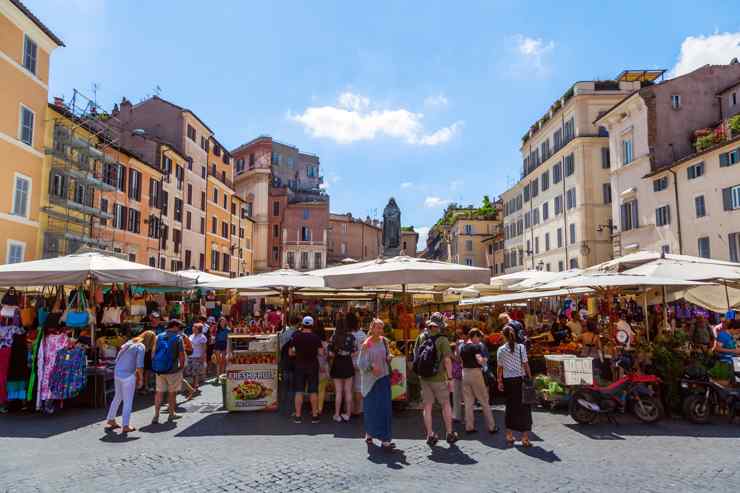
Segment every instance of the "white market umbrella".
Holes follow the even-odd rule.
[[[568,271],[558,272],[540,271],[540,275],[534,276],[510,286],[509,286],[508,290],[523,290],[535,288],[548,283],[571,278],[579,275],[583,273],[583,271],[579,269],[573,269]]]
[[[205,272],[195,269],[189,269],[185,270],[177,271],[176,274],[191,280],[197,285],[200,285],[211,282],[218,282],[230,279],[225,277]]]
[[[459,295],[465,298],[475,298],[482,296],[490,295],[502,291],[489,284],[478,283],[463,287],[452,287],[446,290],[448,294]]]
[[[0,285],[9,286],[73,285],[82,283],[88,279],[92,279],[101,284],[115,283],[175,287],[188,287],[192,284],[190,280],[176,274],[143,264],[128,261],[115,256],[107,255],[97,252],[86,252],[59,257],[19,263],[0,265]]]
[[[310,275],[322,277],[327,286],[340,289],[347,288],[371,286],[396,285],[406,286],[413,284],[460,284],[483,283],[487,282],[490,274],[488,269],[467,266],[453,263],[430,260],[402,255],[396,257],[380,259],[353,264],[311,271]]]
[[[624,271],[624,274],[630,274],[662,277],[675,279],[705,281],[712,280],[732,281],[740,280],[740,264],[700,263],[698,262],[680,261],[668,259],[659,259],[641,265],[637,267]]]
[[[261,289],[270,290],[291,290],[309,288],[321,288],[325,287],[324,281],[321,277],[302,272],[289,269],[282,269],[275,271],[229,279],[220,280],[203,284],[205,288],[218,289],[257,290]]]
[[[546,290],[580,288],[605,289],[617,287],[637,287],[635,288],[662,286],[677,286],[675,287],[705,285],[706,283],[688,280],[666,278],[664,277],[620,273],[591,273],[552,282],[537,287],[537,290]]]
[[[691,262],[704,264],[725,265],[732,266],[737,264],[730,262],[685,255],[669,254],[664,254],[659,252],[645,251],[638,251],[640,252],[631,253],[615,259],[607,261],[585,269],[587,273],[604,271],[619,272],[637,267],[646,263],[661,259],[682,262]]]
[[[535,291],[501,294],[492,296],[485,296],[478,298],[470,299],[461,301],[460,305],[466,306],[471,305],[488,304],[509,303],[519,301],[527,301],[537,299],[550,297],[565,296],[579,294],[587,294],[593,292],[587,288],[576,288],[574,289],[566,289],[546,291],[539,292]]]

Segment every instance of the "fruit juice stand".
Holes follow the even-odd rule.
[[[226,379],[224,390],[224,408],[229,411],[276,411],[278,406],[277,392],[278,386],[277,350],[278,344],[277,335],[260,335],[230,334],[227,341],[227,356]]]

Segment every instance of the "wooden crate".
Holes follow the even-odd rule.
[[[574,385],[593,385],[593,369],[592,358],[585,358],[568,355],[545,355],[547,375],[556,380],[563,385],[569,386]]]

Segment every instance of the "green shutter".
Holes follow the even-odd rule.
[[[729,187],[728,188],[724,188],[722,191],[723,205],[725,211],[728,211],[732,210],[732,189],[733,188]]]

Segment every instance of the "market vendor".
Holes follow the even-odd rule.
[[[568,321],[567,317],[564,312],[558,316],[558,320],[554,322],[551,327],[550,332],[556,344],[560,344],[569,341],[572,337],[572,333],[570,328],[567,323]]]
[[[164,332],[166,329],[165,323],[162,323],[161,317],[159,312],[153,311],[149,316],[149,322],[150,330],[153,330],[157,335]]]
[[[733,335],[729,332],[730,326],[730,320],[725,318],[721,324],[717,328],[717,335],[713,347],[713,351],[718,354],[719,361],[731,365],[733,364],[733,357],[740,355],[740,349],[737,349],[737,345]]]

